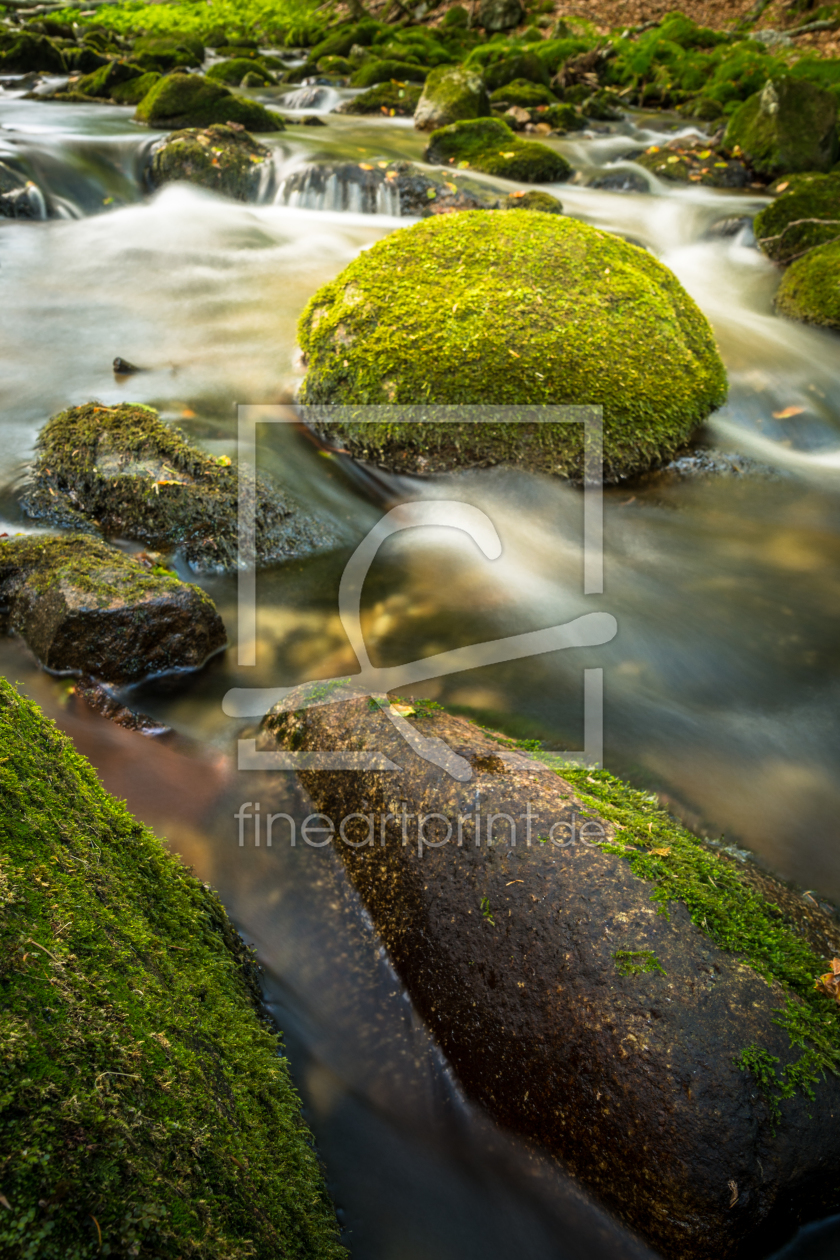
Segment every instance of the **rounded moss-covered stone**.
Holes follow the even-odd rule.
[[[520,106],[528,108],[543,105],[551,105],[557,103],[557,98],[551,90],[543,84],[534,83],[525,79],[516,79],[494,91],[489,99],[494,103]]]
[[[507,124],[497,119],[490,118],[455,123],[433,132],[424,155],[426,161],[432,164],[451,164],[520,182],[537,183],[565,182],[570,176],[573,169],[563,156],[542,143],[520,140]]]
[[[308,369],[300,394],[304,404],[407,405],[464,404],[535,407],[553,404],[588,404],[603,407],[606,477],[616,481],[671,456],[726,396],[726,376],[707,320],[673,275],[649,253],[615,236],[562,216],[525,210],[515,213],[479,211],[436,217],[394,233],[365,252],[312,298],[301,318],[298,334]],[[337,430],[343,446],[396,470],[430,471],[506,462],[580,478],[582,463],[581,426],[480,424],[354,425],[352,421]]]
[[[153,147],[148,174],[149,182],[156,188],[173,181],[186,181],[197,184],[217,193],[242,201],[255,200],[263,176],[272,166],[272,150],[256,142],[246,131],[221,124],[215,124],[207,129],[189,129],[172,133]]]
[[[314,519],[298,502],[267,479],[258,476],[253,490],[239,483],[236,467],[227,459],[213,459],[178,431],[165,424],[150,406],[124,404],[109,408],[92,403],[69,409],[51,418],[40,434],[31,483],[21,501],[27,514],[65,528],[83,529],[140,542],[161,551],[181,551],[195,571],[218,572],[237,568],[241,560],[238,538],[238,513],[241,494],[254,496],[255,544],[254,564],[266,564],[334,545],[334,532]]]
[[[389,60],[370,60],[363,63],[353,74],[350,82],[353,87],[366,88],[389,81],[424,83],[428,72],[418,64]]]
[[[134,119],[153,127],[176,128],[208,126],[213,123],[237,123],[251,131],[264,132],[284,130],[284,124],[281,117],[256,102],[235,96],[224,86],[198,75],[176,74],[161,77],[139,104]]]
[[[485,85],[480,71],[475,68],[460,66],[453,67],[441,66],[429,72],[414,116],[415,128],[422,130],[434,130],[461,120],[490,116],[490,105]]]
[[[840,239],[811,250],[792,264],[785,273],[776,296],[776,310],[781,314],[802,322],[814,324],[840,331]]]
[[[345,76],[352,74],[354,68],[350,61],[345,57],[333,56],[328,56],[320,59],[317,64],[318,72],[324,74]]]
[[[386,114],[391,116],[406,117],[413,115],[421,95],[422,90],[419,85],[407,83],[389,82],[380,84],[341,103],[333,112],[354,115]]]
[[[685,184],[698,183],[707,186],[727,188],[744,188],[753,182],[752,174],[743,160],[717,148],[706,146],[703,142],[689,139],[685,142],[679,140],[673,141],[665,147],[654,145],[641,154],[632,154],[632,160],[661,179]]]
[[[754,231],[760,248],[773,260],[785,264],[793,261],[809,249],[840,237],[840,171],[826,176],[818,176],[800,180],[792,191],[784,193],[757,215],[754,221]]]
[[[562,203],[556,198],[544,192],[537,190],[530,190],[526,192],[511,193],[502,203],[502,209],[524,209],[553,214],[562,214],[563,210]]]
[[[157,72],[149,71],[136,78],[134,78],[113,87],[111,91],[111,99],[118,104],[137,106],[152,89],[161,77]]]
[[[115,88],[142,77],[144,72],[137,64],[116,59],[107,63],[92,73],[81,77],[74,85],[75,91],[97,98],[112,99]]]
[[[102,787],[94,768],[31,700],[0,679],[0,730],[3,821],[0,833],[0,973],[3,995],[0,1083],[4,1151],[23,1153],[4,1167],[0,1251],[7,1260],[29,1256],[42,1260],[85,1260],[96,1256],[268,1260],[343,1260],[335,1217],[278,1034],[261,1005],[257,967],[216,895]]]
[[[498,32],[508,30],[519,25],[524,15],[524,11],[520,0],[481,0],[478,12],[478,24],[489,32]]]
[[[237,87],[247,75],[257,76],[258,82],[255,86],[274,85],[275,78],[253,59],[239,57],[221,61],[214,64],[206,73],[207,78]]]
[[[0,73],[27,73],[33,71],[60,74],[65,71],[65,63],[62,53],[50,39],[44,36],[33,35],[24,31],[5,30],[0,33]]]
[[[576,131],[585,129],[587,125],[586,119],[574,105],[564,102],[551,105],[545,110],[533,115],[537,120],[546,122],[554,129],[561,132]]]
[[[732,115],[723,140],[724,146],[730,149],[739,144],[753,168],[762,176],[774,178],[786,172],[828,171],[840,156],[837,127],[838,104],[836,95],[802,79],[780,76],[769,79],[761,91],[748,98]]]
[[[485,70],[485,77],[488,87],[491,92],[509,83],[520,79],[548,86],[550,77],[544,61],[531,50],[517,53],[488,65]]]

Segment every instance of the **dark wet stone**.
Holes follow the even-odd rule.
[[[623,193],[649,193],[649,186],[647,180],[637,172],[618,170],[608,172],[598,176],[590,182],[589,187],[601,190],[613,191]]]
[[[4,163],[0,162],[0,218],[17,219],[43,219],[46,214],[44,198],[39,188],[31,181]]]

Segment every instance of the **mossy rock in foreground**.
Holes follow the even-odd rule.
[[[271,150],[256,142],[244,129],[216,124],[206,129],[188,129],[172,133],[153,147],[148,173],[148,181],[155,188],[174,181],[186,181],[206,188],[212,191],[244,202],[255,200],[264,174],[271,170],[272,162]]]
[[[754,170],[765,177],[774,178],[784,173],[807,171],[828,171],[840,156],[837,127],[838,103],[835,95],[805,80],[782,75],[768,80],[764,87],[739,106],[730,119],[723,142],[728,149],[740,146]]]
[[[133,540],[162,551],[180,550],[195,571],[216,572],[235,569],[240,561],[238,541],[239,480],[236,467],[227,458],[213,459],[179,432],[162,422],[153,408],[129,403],[110,408],[91,403],[64,411],[51,419],[39,436],[31,483],[21,502],[28,515],[59,525]],[[266,478],[258,475],[253,492],[244,482],[241,494],[255,493],[255,562],[262,565],[308,553],[334,544],[334,533]]]
[[[840,332],[840,239],[811,250],[791,265],[785,274],[776,296],[776,310],[781,314],[802,322],[818,325]]]
[[[37,535],[0,540],[0,629],[19,635],[46,669],[59,674],[83,674],[107,683],[133,683],[149,676],[200,669],[226,642],[225,628],[210,597],[196,586],[182,582],[170,570],[151,570],[133,557],[83,534],[50,538]]]
[[[336,424],[314,406],[310,422],[357,455],[395,470],[428,472],[504,463],[581,478],[583,438],[580,424],[370,424],[353,422],[352,408],[388,403],[433,409],[435,404],[485,404],[489,417],[493,406],[519,407],[534,420],[541,405],[575,404],[603,406],[605,476],[616,481],[671,457],[726,396],[726,375],[706,319],[672,273],[647,252],[619,238],[560,215],[521,210],[509,215],[480,210],[436,217],[394,233],[367,250],[312,298],[300,319],[299,338],[309,368],[300,394],[303,404],[341,404],[348,408],[347,422]]]
[[[0,1067],[0,1252],[6,1260],[81,1260],[146,1256],[161,1260],[341,1260],[336,1223],[277,1033],[261,1015],[254,964],[215,894],[193,877],[153,834],[102,788],[92,767],[38,709],[0,678],[0,976],[3,988]]]
[[[452,164],[519,182],[548,183],[567,181],[573,169],[563,156],[542,143],[520,140],[507,124],[495,118],[485,118],[454,123],[432,132],[423,159],[432,164]]]
[[[204,127],[216,123],[238,123],[250,131],[261,132],[281,131],[285,128],[282,118],[256,102],[234,95],[224,86],[198,75],[172,74],[160,78],[138,105],[134,120],[153,127],[182,128],[195,126]]]
[[[773,260],[786,265],[815,246],[840,238],[840,171],[826,176],[817,175],[797,181],[795,176],[790,182],[793,186],[755,216],[754,231],[760,248]]]
[[[840,1007],[822,978],[840,951],[840,925],[831,913],[756,868],[701,842],[635,790],[601,770],[543,762],[427,701],[400,703],[398,721],[411,727],[411,745],[385,712],[389,704],[338,687],[326,700],[304,686],[264,719],[265,748],[375,751],[401,767],[400,773],[300,771],[313,807],[332,819],[352,820],[335,845],[407,990],[468,1093],[502,1124],[559,1156],[565,1168],[669,1260],[745,1260],[768,1254],[800,1223],[840,1209]],[[461,758],[458,780],[439,769],[446,751]],[[437,764],[420,758],[424,743]]]

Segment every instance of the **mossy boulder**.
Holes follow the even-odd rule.
[[[753,168],[768,179],[788,172],[813,171],[827,172],[840,156],[837,127],[838,97],[803,79],[783,75],[768,79],[762,90],[749,97],[732,115],[723,140],[724,146],[731,149],[738,144]]]
[[[72,86],[74,91],[90,97],[106,100],[114,99],[114,90],[146,76],[142,68],[133,63],[120,60],[106,62],[107,63],[92,73],[81,77]]]
[[[776,296],[776,310],[781,314],[802,322],[818,325],[840,332],[840,239],[810,250],[792,264],[785,273]]]
[[[532,121],[544,121],[554,130],[563,133],[585,129],[587,125],[586,119],[576,107],[568,103],[564,102],[548,106],[544,111],[539,107],[531,112]]]
[[[840,171],[826,176],[816,176],[800,182],[790,192],[786,192],[755,216],[754,229],[759,246],[772,260],[785,264],[790,263],[810,249],[840,238]]]
[[[529,108],[541,105],[551,105],[557,103],[557,98],[551,90],[543,84],[531,82],[525,79],[516,79],[497,89],[491,94],[490,101],[494,104],[519,106]]]
[[[532,51],[523,51],[487,65],[484,72],[488,88],[491,92],[514,81],[523,80],[537,84],[549,85],[550,75],[543,60]]]
[[[379,84],[372,88],[340,103],[333,112],[354,115],[368,115],[385,114],[390,116],[407,117],[414,114],[422,92],[420,86],[408,83],[388,82]]]
[[[5,632],[19,634],[44,667],[52,672],[84,674],[108,683],[132,683],[151,675],[197,669],[227,641],[223,624],[210,598],[196,586],[184,583],[173,574],[151,571],[133,558],[100,541],[83,535],[52,538],[20,536],[0,542],[0,624]]]
[[[317,65],[318,73],[339,76],[350,76],[355,68],[346,57],[328,56],[320,59]]]
[[[632,152],[627,156],[662,180],[684,184],[695,183],[707,186],[725,188],[745,188],[754,183],[753,174],[743,159],[717,147],[707,145],[699,141],[678,139],[665,146],[652,145],[642,153]]]
[[[200,76],[175,73],[160,78],[138,105],[134,120],[152,127],[172,128],[205,127],[215,123],[238,123],[250,131],[269,132],[284,130],[284,123],[280,116],[254,101],[235,96],[223,85]]]
[[[362,64],[353,74],[350,81],[351,87],[368,88],[391,80],[410,83],[423,83],[427,76],[427,71],[417,64],[390,60],[370,60]]]
[[[616,94],[606,89],[600,89],[585,99],[581,104],[582,112],[591,120],[604,122],[619,121],[623,118],[622,101]]]
[[[256,61],[246,58],[238,57],[217,62],[205,73],[208,79],[234,86],[239,86],[246,76],[256,76],[259,82],[253,86],[266,86],[275,84],[275,78]]]
[[[478,11],[478,25],[491,33],[506,31],[520,24],[525,14],[520,0],[481,0]]]
[[[33,35],[25,31],[5,30],[0,33],[0,73],[27,73],[32,71],[59,74],[65,71],[65,62],[61,52],[50,39],[44,36]]]
[[[395,233],[372,246],[312,298],[301,318],[298,335],[308,368],[300,397],[313,407],[312,422],[357,455],[401,471],[435,471],[503,463],[580,478],[583,440],[578,425],[451,425],[430,423],[392,426],[345,423],[332,428],[316,412],[316,404],[481,404],[534,407],[545,404],[586,404],[603,406],[605,476],[614,481],[671,457],[726,396],[726,376],[708,322],[673,274],[646,251],[576,220],[522,209],[512,214],[477,211],[433,218]]]
[[[476,69],[460,66],[452,67],[442,66],[431,70],[427,78],[414,115],[415,127],[421,130],[434,130],[461,120],[490,116],[490,103],[481,73]]]
[[[181,551],[195,571],[223,571],[237,568],[239,487],[236,467],[226,459],[213,459],[188,440],[183,433],[164,424],[152,408],[127,404],[106,408],[93,403],[69,409],[52,418],[40,433],[31,483],[21,501],[28,515],[64,526],[134,540],[160,551]],[[265,564],[314,551],[334,542],[333,534],[272,483],[258,475],[255,489],[256,563]]]
[[[256,199],[261,181],[272,166],[272,151],[255,141],[245,130],[221,124],[215,124],[204,130],[195,128],[174,132],[153,147],[148,172],[149,183],[155,188],[174,181],[185,181],[197,184],[219,194],[246,202]]]
[[[137,106],[159,81],[161,77],[157,72],[147,71],[139,77],[130,79],[120,84],[113,86],[111,92],[111,99],[117,104]]]
[[[767,1254],[798,1224],[839,1210],[840,1004],[817,986],[840,951],[838,918],[748,862],[739,861],[696,838],[639,792],[604,771],[528,756],[504,739],[425,702],[402,701],[392,721],[387,697],[358,696],[339,686],[324,700],[302,687],[266,717],[262,745],[267,749],[374,751],[399,766],[399,772],[302,770],[299,776],[313,806],[332,821],[334,845],[403,983],[467,1093],[507,1128],[548,1149],[597,1198],[671,1260],[739,1260]]]
[[[158,838],[101,787],[96,771],[34,704],[0,679],[0,789],[3,805],[0,833],[0,973],[3,989],[0,1123],[4,1158],[0,1251],[7,1260],[80,1260],[94,1256],[268,1260],[341,1260],[335,1217],[276,1030],[261,1007],[257,968],[215,893],[191,874]]]
[[[506,123],[498,119],[488,118],[454,123],[433,132],[424,155],[426,162],[438,165],[451,164],[520,182],[535,183],[564,182],[572,173],[572,168],[563,156],[540,142],[520,140]]]
[[[529,190],[527,191],[513,193],[503,200],[503,208],[535,211],[552,214],[560,214],[564,211],[562,204],[557,198],[538,190]]]
[[[132,58],[145,69],[166,72],[176,69],[197,68],[201,66],[204,58],[204,47],[201,41],[185,35],[177,36],[167,36],[151,35],[138,38],[134,43]]]

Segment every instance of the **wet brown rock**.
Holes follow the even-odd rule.
[[[737,1056],[757,1043],[784,1065],[799,1058],[779,1020],[785,1009],[786,991],[698,929],[683,901],[670,900],[664,915],[650,898],[655,885],[631,871],[632,856],[665,863],[672,848],[651,848],[647,826],[619,831],[580,801],[587,779],[576,788],[537,760],[516,752],[462,719],[403,708],[403,722],[441,759],[441,739],[471,776],[457,781],[414,752],[384,711],[367,698],[321,700],[319,706],[293,711],[303,700],[303,688],[264,720],[266,743],[299,750],[374,750],[392,759],[399,771],[301,770],[300,777],[317,809],[338,824],[356,813],[336,847],[418,1010],[427,1021],[468,1092],[502,1124],[550,1149],[608,1205],[671,1260],[720,1260],[764,1254],[800,1222],[840,1207],[836,1170],[840,1147],[840,1081],[832,1075],[818,1081],[814,1103],[798,1092],[783,1101],[778,1118]],[[719,869],[718,879],[731,878],[737,864],[681,833]],[[837,924],[816,907],[829,939],[837,940]],[[545,837],[567,839],[574,826],[578,841],[560,848]],[[515,819],[516,845],[503,817],[490,824],[491,814]],[[480,845],[475,844],[475,806],[481,806]],[[418,845],[418,818],[423,815],[426,844]]]

